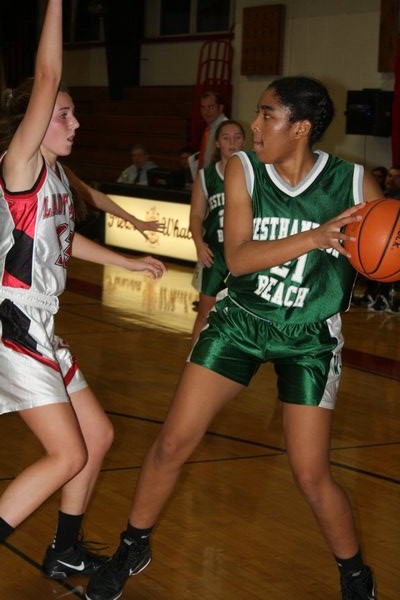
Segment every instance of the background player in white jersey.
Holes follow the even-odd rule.
[[[346,225],[359,219],[355,214],[362,203],[383,195],[377,184],[363,168],[322,152],[314,152],[313,146],[323,135],[333,116],[333,105],[327,90],[320,82],[304,77],[284,77],[271,83],[261,97],[252,127],[254,151],[241,152],[230,159],[225,171],[225,203],[224,226],[225,256],[230,273],[227,283],[227,296],[217,301],[209,316],[209,326],[202,331],[184,369],[162,430],[146,455],[133,498],[127,529],[122,533],[119,547],[111,560],[99,569],[90,579],[86,593],[88,600],[114,600],[119,597],[128,577],[144,568],[151,560],[149,537],[158,517],[173,490],[182,468],[202,438],[214,416],[247,385],[262,363],[270,360],[275,366],[289,463],[298,486],[313,512],[320,529],[339,567],[343,600],[372,600],[376,598],[371,570],[364,563],[348,497],[332,476],[329,457],[333,413],[341,369],[340,353],[342,345],[340,312],[349,306],[355,275],[341,242],[348,239],[344,231]]]
[[[87,551],[79,538],[82,519],[105,454],[112,442],[113,434],[111,423],[84,379],[67,345],[54,334],[54,316],[58,308],[58,296],[64,289],[70,255],[102,264],[114,264],[158,278],[165,272],[164,264],[150,256],[140,259],[127,258],[74,233],[74,207],[67,178],[56,158],[70,154],[78,124],[71,97],[60,85],[62,65],[62,0],[48,0],[35,66],[35,78],[24,83],[8,97],[1,124],[1,149],[6,151],[1,155],[0,200],[0,363],[0,412],[18,411],[23,420],[41,442],[45,455],[16,477],[0,497],[0,542],[4,539],[54,492],[62,487],[59,519],[55,541],[48,549],[43,566],[47,576],[63,578],[75,572],[90,574],[103,560]]]
[[[224,256],[223,245],[224,184],[224,174],[226,165],[230,157],[236,152],[243,149],[245,141],[245,133],[240,123],[232,120],[225,120],[218,127],[215,134],[216,151],[212,163],[209,167],[200,170],[193,185],[191,199],[190,222],[190,228],[196,248],[198,262],[201,266],[201,276],[199,302],[197,314],[192,333],[192,344],[196,341],[200,332],[206,324],[209,311],[213,306],[217,295],[225,286],[224,282],[228,272]]]

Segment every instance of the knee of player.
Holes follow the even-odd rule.
[[[58,456],[58,470],[63,473],[66,480],[70,479],[79,473],[85,466],[88,460],[88,452],[85,445],[82,440],[82,443],[78,443],[70,446],[63,453]]]
[[[312,503],[318,502],[324,493],[324,482],[326,481],[326,477],[318,471],[307,467],[294,472],[294,478],[297,485],[301,492],[308,501]]]
[[[112,424],[108,422],[99,427],[97,435],[92,435],[89,437],[85,436],[85,440],[88,456],[88,462],[98,465],[101,464],[112,444],[114,439],[114,430]]]
[[[107,452],[110,448],[114,440],[114,428],[111,421],[107,420],[102,426],[101,430],[97,435],[101,449],[103,453]]]
[[[161,467],[174,464],[179,465],[185,461],[190,450],[189,448],[190,444],[174,432],[164,432],[166,433],[161,433],[154,446],[154,459],[157,465]]]

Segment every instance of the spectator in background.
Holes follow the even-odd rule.
[[[135,144],[131,149],[131,158],[132,164],[123,171],[117,180],[117,182],[139,185],[148,185],[147,173],[149,169],[155,168],[159,165],[149,159],[149,154],[147,148],[141,144]]]
[[[208,167],[211,163],[215,148],[215,133],[217,128],[223,120],[228,120],[224,112],[224,100],[222,95],[219,91],[205,91],[201,96],[201,103],[200,108],[202,117],[206,124],[201,143],[198,169]]]
[[[383,166],[379,166],[372,169],[371,173],[383,191],[385,190],[385,182],[388,171],[389,170],[385,167]]]
[[[385,181],[384,194],[387,198],[391,198],[400,199],[400,165],[392,165],[387,171]]]

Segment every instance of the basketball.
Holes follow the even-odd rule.
[[[394,282],[400,280],[400,199],[381,198],[370,202],[357,213],[363,216],[362,220],[346,225],[345,234],[355,237],[355,241],[346,240],[343,245],[347,251],[351,253],[349,260],[353,267],[361,274],[370,279],[382,282]]]

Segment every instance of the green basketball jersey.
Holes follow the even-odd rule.
[[[272,240],[284,238],[302,231],[309,230],[333,218],[346,209],[362,201],[363,168],[321,151],[316,152],[317,159],[315,165],[303,181],[293,188],[281,178],[273,165],[261,163],[253,151],[243,151],[238,153],[245,172],[248,191],[252,200],[253,216],[253,240]],[[284,323],[309,323],[324,320],[341,311],[348,309],[356,273],[346,258],[333,249],[322,250],[316,249],[298,258],[281,265],[246,275],[236,277],[229,275],[227,282],[229,296],[238,304],[250,312],[264,319]]]
[[[205,169],[200,171],[200,179],[204,195],[207,199],[208,205],[207,215],[203,222],[204,230],[204,240],[212,250],[217,251],[223,254],[223,226],[224,204],[224,179],[219,167],[219,162]]]

